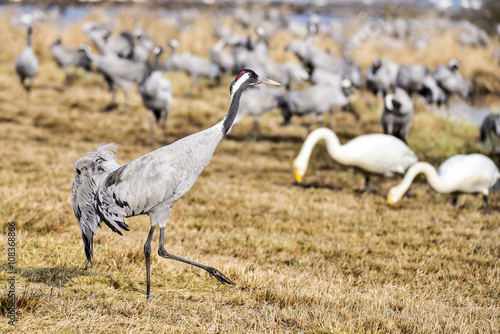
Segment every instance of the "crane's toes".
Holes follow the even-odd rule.
[[[118,106],[118,104],[116,103],[110,103],[101,110],[103,112],[109,112],[115,110]]]
[[[206,270],[209,272],[210,276],[215,278],[220,282],[223,284],[237,285],[235,283],[230,280],[223,274],[218,270],[214,268],[210,267]]]

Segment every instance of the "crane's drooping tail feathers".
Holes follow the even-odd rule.
[[[97,152],[89,152],[83,157],[75,161],[74,166],[77,174],[73,183],[72,194],[71,199],[73,211],[79,223],[81,229],[85,252],[87,259],[92,267],[93,247],[93,237],[96,233],[97,228],[103,220],[97,206],[97,197],[100,187],[109,173],[121,166],[115,160],[115,153],[117,149],[117,144],[103,144],[98,147]]]

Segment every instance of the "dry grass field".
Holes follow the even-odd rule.
[[[111,98],[100,75],[81,73],[71,87],[62,87],[64,76],[51,59],[48,46],[58,32],[49,25],[36,28],[33,41],[41,64],[34,86],[29,114],[25,112],[25,95],[13,68],[13,59],[24,47],[24,32],[10,27],[5,16],[0,23],[0,37],[8,44],[0,52],[0,266],[0,327],[2,332],[33,333],[375,333],[500,333],[500,193],[491,193],[491,215],[485,215],[481,196],[461,195],[458,209],[451,205],[451,196],[434,193],[421,176],[410,189],[410,197],[391,207],[384,201],[388,190],[398,179],[373,178],[373,194],[365,195],[362,175],[331,162],[322,143],[314,150],[303,188],[294,185],[291,164],[307,134],[299,119],[294,119],[289,127],[280,127],[281,117],[278,110],[261,118],[261,137],[250,141],[251,120],[246,120],[219,144],[211,162],[190,191],[174,205],[165,236],[165,250],[219,269],[238,285],[225,287],[198,268],[158,257],[158,230],[152,241],[152,301],[145,301],[146,280],[143,247],[150,227],[147,215],[128,219],[130,230],[120,237],[104,225],[94,240],[94,268],[87,270],[80,231],[70,205],[74,161],[103,142],[119,142],[118,163],[124,163],[150,151],[148,120],[137,89],[130,94],[131,112],[122,107],[108,114],[99,111]],[[421,159],[436,165],[457,153],[489,152],[478,140],[478,131],[471,124],[455,123],[435,115],[419,101],[408,143]],[[201,95],[186,99],[184,93],[191,83],[183,73],[167,73],[175,88],[174,103],[167,122],[170,142],[213,125],[223,117],[229,105],[228,85],[233,78],[225,78],[221,86],[205,89]],[[334,112],[325,123],[345,142],[358,135],[380,131],[381,101],[361,91],[353,95],[353,104],[362,117],[358,122],[350,113]],[[213,42],[210,19],[199,20],[191,30],[179,34],[155,17],[142,22],[160,44],[176,36],[184,49],[202,55]],[[16,221],[16,286],[18,317],[16,328],[7,324],[7,222]],[[464,69],[469,75],[477,68],[499,75],[498,67],[489,57],[497,41],[487,50],[463,50]],[[449,36],[442,36],[443,52],[430,52],[426,60],[430,66],[448,60],[453,51],[459,49]],[[294,58],[281,49],[293,37],[281,33],[272,52],[279,61]],[[79,24],[62,34],[63,41],[75,46],[84,39]],[[375,46],[368,44],[354,55],[365,67],[376,53]],[[423,61],[423,55],[406,50],[399,62]],[[126,16],[122,24],[130,29],[132,18]]]

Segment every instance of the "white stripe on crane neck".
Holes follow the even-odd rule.
[[[233,98],[234,94],[241,86],[245,81],[247,81],[251,74],[249,73],[245,73],[239,78],[235,81],[232,87],[231,96],[231,101]]]
[[[393,104],[392,100],[393,98],[393,94],[388,94],[390,95],[386,95],[385,100],[385,105],[388,110],[391,111],[393,110]]]

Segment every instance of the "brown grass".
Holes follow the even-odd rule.
[[[0,53],[0,206],[0,244],[6,247],[8,221],[16,221],[17,296],[30,289],[26,301],[15,329],[7,325],[8,318],[0,317],[0,325],[6,332],[165,333],[219,332],[242,333],[351,333],[364,332],[431,333],[442,332],[483,333],[500,331],[500,240],[499,236],[500,194],[491,193],[492,215],[483,215],[484,206],[480,196],[461,196],[458,210],[451,205],[451,196],[434,193],[420,177],[410,190],[412,198],[389,208],[384,199],[386,192],[397,180],[374,178],[372,195],[362,194],[363,176],[332,162],[321,144],[314,150],[303,188],[294,186],[291,165],[306,134],[298,119],[289,128],[278,127],[281,120],[278,112],[261,117],[261,140],[246,140],[252,121],[244,121],[217,149],[211,162],[190,191],[174,205],[164,240],[167,251],[217,268],[238,284],[234,287],[223,286],[199,269],[159,258],[155,252],[158,234],[154,235],[152,263],[152,300],[146,303],[143,247],[149,228],[148,216],[129,218],[130,231],[121,237],[105,227],[95,237],[93,269],[87,270],[79,228],[72,212],[69,199],[74,176],[73,161],[103,142],[119,142],[118,162],[123,163],[150,152],[147,116],[137,91],[130,93],[131,114],[122,109],[106,114],[97,111],[110,99],[103,81],[96,74],[82,74],[72,87],[62,89],[63,75],[52,62],[46,48],[57,32],[49,26],[37,29],[34,42],[42,64],[34,86],[30,114],[24,112],[25,93],[17,82],[11,61],[23,46],[22,34],[9,27],[4,19],[0,36],[11,42]],[[478,142],[478,132],[473,126],[441,119],[419,105],[408,142],[420,158],[436,165],[456,153],[488,152]],[[229,77],[219,88],[205,89],[201,97],[183,98],[189,81],[183,74],[166,74],[175,86],[175,101],[168,122],[170,141],[206,128],[221,119],[227,110]],[[378,132],[381,102],[363,92],[353,96],[353,103],[362,116],[359,122],[346,113],[335,113],[327,121],[343,142],[363,133]],[[185,50],[202,54],[214,42],[208,20],[200,20],[190,32],[201,37],[200,45],[191,45],[188,33],[177,34],[158,20],[147,24],[155,39],[164,43],[170,37],[178,37]],[[468,59],[486,59],[487,50],[468,50],[460,53]],[[81,34],[78,25],[63,34],[63,40],[76,41]],[[7,284],[6,254],[0,272],[2,286]],[[420,59],[407,50],[404,62]],[[271,51],[283,59],[289,57],[279,49]],[[365,66],[369,56],[358,54],[359,59]],[[492,68],[488,62],[478,61],[485,70]],[[281,48],[289,35],[275,43]],[[443,53],[438,61],[446,63],[448,55]],[[443,41],[457,48],[446,35]],[[132,26],[130,17],[121,24]],[[429,58],[429,66],[439,59]]]

